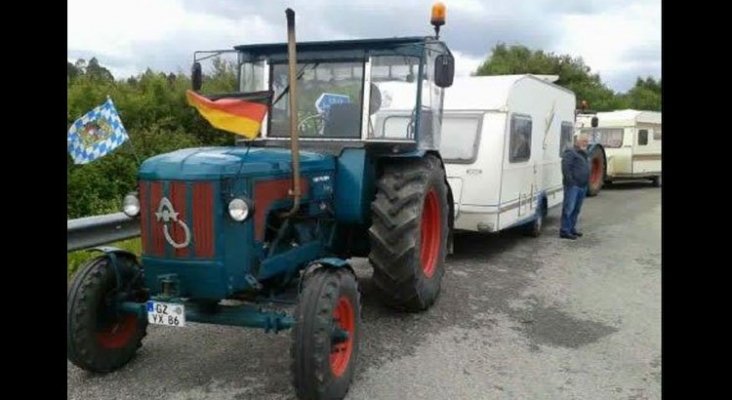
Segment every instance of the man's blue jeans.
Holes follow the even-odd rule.
[[[587,189],[586,187],[572,186],[564,186],[564,195],[562,212],[560,233],[565,234],[574,234],[576,231],[576,224]]]

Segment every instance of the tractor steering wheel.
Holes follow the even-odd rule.
[[[301,119],[297,127],[298,131],[304,136],[308,136],[307,133],[314,133],[318,135],[323,135],[324,121],[325,116],[324,113],[314,113],[316,114],[311,114]]]

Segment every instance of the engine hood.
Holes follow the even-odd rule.
[[[138,178],[144,180],[206,180],[223,178],[238,175],[247,177],[291,174],[291,155],[289,149],[266,148],[222,147],[201,147],[178,150],[152,157],[143,162],[139,171]],[[302,174],[331,170],[335,169],[335,156],[305,151],[300,151],[300,170]]]

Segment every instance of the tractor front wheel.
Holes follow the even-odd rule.
[[[148,323],[146,319],[138,319],[137,315],[121,313],[116,306],[119,301],[127,300],[140,302],[146,300],[139,267],[131,257],[117,256],[116,261],[122,283],[118,285],[115,269],[107,255],[102,255],[85,263],[75,275],[68,290],[67,299],[67,358],[74,364],[83,369],[93,372],[110,372],[127,364],[141,345]],[[124,293],[120,294],[120,287],[124,289]]]
[[[355,276],[348,268],[336,269],[321,267],[304,278],[303,290],[295,312],[296,323],[292,331],[292,342],[290,351],[293,382],[298,398],[311,400],[328,399],[342,399],[347,393],[354,373],[358,350],[361,315],[360,297]]]
[[[447,247],[449,205],[447,201],[447,188],[444,171],[438,158],[429,155],[423,158],[386,165],[382,175],[377,182],[377,193],[372,205],[372,225],[369,230],[371,247],[369,258],[374,269],[373,282],[382,294],[381,299],[389,306],[408,311],[420,311],[429,308],[439,295]]]

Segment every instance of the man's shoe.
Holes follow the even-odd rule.
[[[581,232],[574,231],[576,232],[572,232],[573,235],[578,237],[582,237],[583,235],[583,233]]]
[[[576,240],[577,238],[577,236],[572,234],[565,233],[561,233],[560,231],[560,237],[563,238],[567,239]]]

